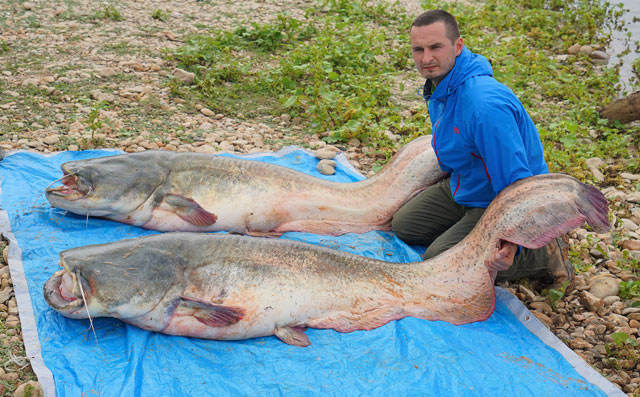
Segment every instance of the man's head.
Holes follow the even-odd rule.
[[[457,56],[461,53],[463,44],[455,17],[443,10],[431,10],[420,15],[414,20],[410,32],[410,39],[414,61],[419,72],[425,77],[432,80],[435,86],[439,83],[453,67]]]

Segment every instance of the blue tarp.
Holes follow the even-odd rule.
[[[275,337],[238,341],[214,341],[164,335],[142,330],[110,318],[94,319],[96,342],[88,320],[69,320],[47,307],[42,294],[43,283],[58,269],[58,253],[66,249],[151,234],[155,232],[110,221],[67,214],[52,208],[44,198],[44,188],[61,175],[60,164],[67,161],[109,155],[115,151],[83,151],[46,156],[25,152],[14,153],[0,162],[1,193],[0,202],[8,217],[4,232],[11,240],[10,263],[20,310],[25,342],[35,370],[48,395],[71,396],[282,395],[414,395],[447,396],[508,395],[529,396],[586,395],[601,396],[616,390],[562,344],[554,349],[529,330],[540,326],[525,309],[519,314],[536,325],[525,325],[509,307],[518,307],[517,299],[501,290],[495,312],[487,321],[459,326],[410,318],[392,322],[375,330],[343,334],[330,330],[307,330],[312,346],[303,348],[286,345]],[[408,247],[389,232],[372,232],[361,235],[324,236],[301,233],[286,233],[283,238],[300,240],[384,260],[409,262],[420,260],[419,249]],[[342,157],[335,176],[323,176],[315,170],[317,160],[302,150],[288,150],[272,155],[255,155],[252,159],[285,165],[319,177],[341,182],[363,179]],[[554,339],[548,332],[543,339]]]

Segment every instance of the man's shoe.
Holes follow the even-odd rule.
[[[547,246],[548,260],[548,269],[551,280],[550,288],[559,289],[566,285],[565,294],[566,294],[573,289],[575,277],[575,271],[572,264],[568,259],[568,253],[569,245],[567,236],[564,235],[555,239]]]

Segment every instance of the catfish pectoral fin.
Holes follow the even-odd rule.
[[[311,343],[305,333],[307,327],[297,326],[283,326],[281,327],[277,327],[274,332],[274,335],[284,342],[290,345],[301,347],[308,347]]]
[[[211,327],[222,327],[234,324],[244,317],[245,310],[241,308],[231,306],[215,305],[200,301],[187,297],[183,296],[180,303],[181,309],[191,309],[193,317],[200,322]]]
[[[203,208],[194,200],[190,198],[175,194],[167,194],[165,197],[165,203],[169,205],[172,211],[182,219],[187,222],[193,225],[202,227],[209,226],[215,223],[217,219],[216,215],[207,211]]]

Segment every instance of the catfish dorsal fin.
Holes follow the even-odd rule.
[[[164,200],[170,206],[172,211],[182,219],[191,224],[197,226],[209,226],[215,223],[217,219],[216,215],[207,211],[203,208],[193,199],[179,195],[170,193],[165,195]]]
[[[200,301],[196,299],[184,296],[182,296],[180,303],[181,309],[190,311],[192,316],[202,323],[212,327],[222,327],[234,324],[244,317],[245,311],[243,308],[231,306],[216,305]]]

